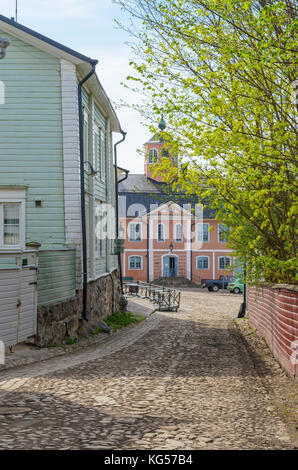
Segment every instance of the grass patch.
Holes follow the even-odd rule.
[[[65,340],[65,344],[68,345],[72,345],[76,343],[77,341],[77,340],[73,338],[67,337]]]
[[[146,319],[146,317],[141,315],[136,314],[129,312],[125,312],[125,314],[121,314],[117,312],[105,319],[104,320],[105,323],[111,328],[112,332],[114,332],[127,326],[131,324],[138,323]],[[93,331],[92,334],[96,335],[97,334],[103,331],[100,327],[98,329]]]

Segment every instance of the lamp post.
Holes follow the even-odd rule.
[[[0,59],[2,59],[4,58],[6,54],[6,50],[10,43],[11,42],[7,39],[3,38],[0,37]]]

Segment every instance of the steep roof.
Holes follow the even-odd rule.
[[[193,210],[199,202],[196,195],[187,195],[181,191],[172,191],[170,187],[165,183],[161,183],[147,177],[143,174],[129,174],[127,179],[119,185],[119,214],[121,217],[128,216],[135,216],[135,212],[138,211],[142,213],[146,211],[146,213],[152,211],[154,207],[167,203],[168,201],[172,201],[181,206],[186,205],[190,205]],[[216,212],[207,207],[206,207],[203,214],[204,218],[214,218]]]

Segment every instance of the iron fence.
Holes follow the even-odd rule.
[[[145,283],[140,281],[132,282],[128,281],[124,281],[123,287],[125,296],[133,296],[141,298],[147,299],[151,302],[157,305],[159,311],[173,311],[177,312],[180,306],[181,292],[175,289],[160,286],[152,284]]]

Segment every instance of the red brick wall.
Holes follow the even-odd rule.
[[[275,288],[267,287],[248,287],[248,317],[250,325],[261,335],[265,338],[274,355],[285,369],[298,380],[298,292],[287,288]]]

